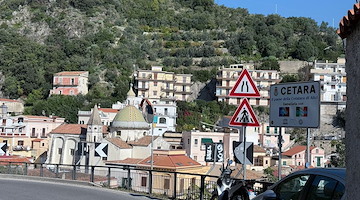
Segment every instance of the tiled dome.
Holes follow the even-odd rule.
[[[134,106],[128,106],[123,109],[120,110],[115,117],[112,124],[112,127],[124,128],[128,128],[143,129],[149,128],[149,125],[145,120],[141,112]]]

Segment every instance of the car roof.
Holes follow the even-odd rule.
[[[308,168],[310,169],[306,169],[298,171],[297,171],[291,174],[291,176],[296,175],[304,174],[308,174],[321,175],[333,178],[345,184],[346,170],[345,168]]]

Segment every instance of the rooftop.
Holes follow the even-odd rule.
[[[339,24],[339,29],[337,30],[337,34],[343,39],[347,38],[352,32],[353,30],[360,18],[360,3],[357,3],[353,5],[353,9],[348,10],[348,12],[341,20]]]

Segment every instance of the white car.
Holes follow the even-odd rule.
[[[260,194],[252,200],[340,200],[344,199],[345,187],[345,176],[346,172],[344,168],[313,168],[311,169],[307,169],[295,172],[289,175],[268,188],[264,193]]]

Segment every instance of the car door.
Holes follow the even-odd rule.
[[[340,200],[342,197],[345,191],[345,186],[340,182],[332,178],[324,176],[318,175],[314,177],[314,179],[310,187],[309,186],[309,191],[306,198],[308,200]]]
[[[303,195],[303,191],[307,184],[310,179],[310,175],[296,175],[298,176],[293,176],[288,178],[280,183],[274,188],[274,192],[276,193],[277,199],[282,200],[299,200]]]

